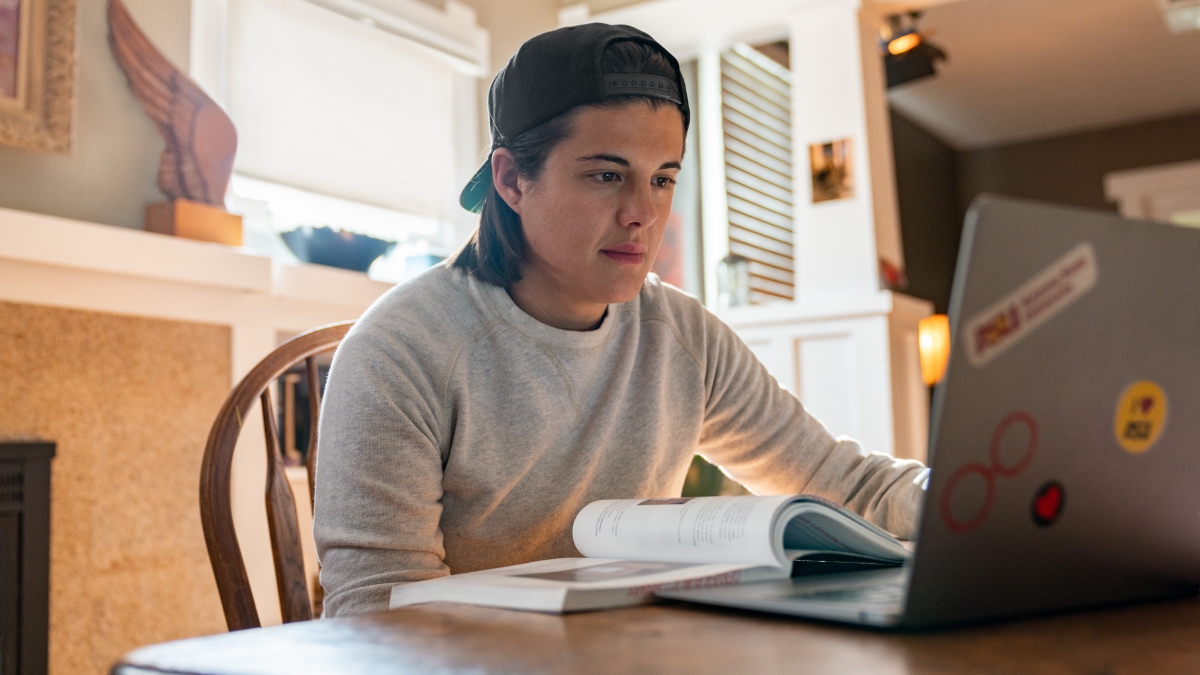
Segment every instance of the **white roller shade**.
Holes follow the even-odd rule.
[[[302,0],[230,0],[228,107],[240,135],[236,171],[253,177],[360,202],[439,219],[447,218],[459,186],[455,185],[454,66],[429,49]]]

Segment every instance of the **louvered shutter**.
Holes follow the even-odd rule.
[[[791,97],[790,72],[747,45],[739,44],[721,55],[722,100],[729,227],[729,251],[748,259],[752,304],[794,299],[794,239],[792,182]]]

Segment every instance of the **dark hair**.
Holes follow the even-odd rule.
[[[526,259],[526,243],[519,214],[513,211],[492,186],[483,200],[478,227],[463,247],[452,256],[450,264],[485,282],[505,288],[521,279],[520,266]],[[539,179],[549,153],[571,133],[578,107],[557,116],[517,136],[503,146],[511,152],[520,175],[531,180]],[[627,40],[612,43],[605,50],[601,65],[604,74],[622,73],[653,75],[675,79],[677,74],[667,57],[656,48],[639,42]],[[647,104],[653,109],[677,105],[665,99],[639,95],[622,95],[610,97],[588,106],[603,108],[618,107],[635,101]]]

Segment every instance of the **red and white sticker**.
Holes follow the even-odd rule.
[[[1072,304],[1094,286],[1098,275],[1094,251],[1090,243],[1083,242],[1010,294],[974,317],[966,324],[962,336],[970,363],[977,368],[984,365],[1022,339],[1040,325]]]

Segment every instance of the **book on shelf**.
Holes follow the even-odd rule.
[[[871,569],[905,564],[911,554],[903,543],[851,511],[822,498],[803,495],[600,500],[581,509],[573,524],[573,541],[583,557],[554,559],[394,585],[390,598],[390,608],[438,601],[557,613],[636,605],[652,601],[654,592],[782,579],[793,575]]]

